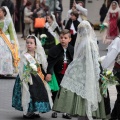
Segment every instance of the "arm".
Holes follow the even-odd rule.
[[[46,81],[50,81],[51,79],[51,77],[53,73],[54,61],[52,57],[48,56],[48,61],[47,74],[45,79]]]
[[[117,50],[113,48],[110,52],[108,52],[107,56],[105,58],[102,62],[102,66],[105,70],[106,69],[111,66],[115,63],[115,60],[118,54],[118,51]]]
[[[86,16],[87,16],[87,12],[88,12],[86,8],[84,8],[78,4],[76,4],[76,9],[80,11],[80,13],[81,13]]]
[[[8,31],[10,36],[11,43],[14,43],[15,42],[13,29],[12,28],[12,24],[11,21],[8,27]]]
[[[28,17],[33,14],[33,12],[29,12],[26,7],[24,10],[24,15]]]
[[[57,26],[54,31],[55,31],[59,34],[57,35],[60,35],[60,31],[58,27],[59,26]]]

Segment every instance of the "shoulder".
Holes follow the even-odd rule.
[[[116,37],[113,41],[114,44],[119,44],[120,46],[120,37],[118,37],[120,36]]]
[[[68,51],[72,54],[74,54],[74,47],[73,46],[69,44],[68,47]]]
[[[7,18],[7,20],[5,17],[5,23],[10,24],[12,22],[11,19]]]
[[[50,49],[48,55],[55,58],[56,57],[57,57],[62,50],[62,47],[60,43],[59,44],[55,46]]]
[[[109,52],[111,49],[114,49],[118,51],[119,53],[120,51],[120,37],[116,37],[108,47]]]

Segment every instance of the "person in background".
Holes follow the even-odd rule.
[[[75,6],[76,10],[77,10],[79,15],[78,20],[80,22],[83,20],[87,20],[87,17],[88,11],[85,7],[84,9],[84,2],[80,1],[77,3],[74,1],[73,6]]]
[[[66,29],[70,30],[71,35],[71,39],[70,44],[74,47],[77,35],[77,29],[80,22],[77,20],[79,15],[77,11],[73,11],[72,13],[71,11],[71,16],[69,20],[67,22],[65,28]]]
[[[29,33],[29,31],[33,32],[34,31],[33,26],[33,22],[32,18],[33,12],[31,10],[32,3],[29,1],[27,1],[24,11],[24,21],[25,25],[24,34],[24,39],[26,39],[26,38]]]
[[[20,8],[20,12],[21,22],[22,27],[21,25],[22,29],[22,37],[20,38],[24,38],[24,31],[25,27],[24,20],[24,11],[26,4],[28,0],[23,0]]]
[[[10,0],[3,0],[1,4],[1,6],[7,6],[10,12],[11,16],[13,15],[14,11],[14,5],[12,1]]]
[[[51,14],[47,14],[46,17],[45,31],[47,28],[48,32],[50,32],[51,35],[52,33],[52,37],[53,35],[57,43],[59,42],[59,38],[60,30],[58,25],[56,21],[55,15],[52,13]]]
[[[57,45],[51,48],[48,53],[48,65],[47,70],[46,81],[50,81],[51,79],[52,74],[53,76],[53,72],[54,72],[59,86],[60,86],[60,84],[67,68],[67,67],[73,59],[74,50],[73,45],[72,47],[69,43],[71,39],[71,35],[69,31],[70,30],[65,29],[61,31],[60,36],[60,43]],[[54,91],[53,93],[52,91],[52,97],[54,103],[54,101],[58,91]],[[71,119],[71,116],[68,114],[63,114],[63,118],[70,119]],[[53,112],[52,114],[52,118],[57,118],[57,112]]]
[[[56,6],[55,11],[56,20],[60,28],[62,29],[62,13],[63,9],[62,2],[61,0],[57,0],[56,2]]]
[[[120,16],[120,8],[117,2],[116,1],[112,1],[112,2],[109,9],[107,14],[106,15],[105,20],[104,18],[103,24],[107,24],[107,26],[104,31],[103,36],[103,41],[106,45],[108,43],[109,45],[112,41],[112,39],[113,41],[115,37],[118,36],[119,32],[117,26],[117,20]]]
[[[101,8],[100,9],[99,13],[100,17],[100,21],[102,24],[104,20],[108,11],[108,8],[106,4],[106,0],[104,0],[104,2]]]
[[[41,6],[43,10],[44,10],[46,14],[49,12],[49,6],[46,5],[46,0],[40,0],[41,2]]]

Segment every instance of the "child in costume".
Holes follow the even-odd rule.
[[[74,49],[74,55],[73,60],[69,65],[62,80],[61,85],[60,83],[61,88],[56,98],[54,103],[53,110],[57,111],[64,112],[68,113],[72,115],[78,115],[80,120],[86,119],[87,120],[93,120],[93,116],[94,117],[97,119],[102,119],[106,118],[104,102],[103,98],[101,97],[99,85],[100,75],[100,68],[98,60],[99,56],[97,43],[95,34],[89,22],[84,20],[78,26],[77,38]]]
[[[48,57],[48,66],[47,71],[46,80],[49,81],[51,80],[51,76],[52,76],[54,70],[55,75],[57,79],[58,84],[59,86],[63,77],[67,67],[72,60],[73,60],[73,55],[74,51],[73,46],[72,47],[69,43],[71,39],[71,36],[69,30],[65,29],[62,32],[61,30],[60,37],[60,43],[57,45],[53,47],[49,50]],[[52,97],[54,102],[57,92],[57,91],[54,92],[52,92],[52,96],[53,95]],[[63,117],[69,119],[71,118],[71,116],[67,114],[63,114]],[[53,118],[57,118],[57,114],[55,111],[52,115]]]
[[[66,29],[70,30],[71,36],[71,40],[70,44],[74,47],[77,35],[77,28],[80,22],[76,19],[78,19],[78,12],[76,11],[72,11],[71,13],[71,17],[70,18],[67,22],[65,28]]]
[[[29,35],[26,40],[26,48],[24,51],[21,56],[21,60],[20,65],[19,74],[16,79],[13,91],[12,103],[12,107],[13,107],[18,110],[23,111],[23,118],[36,118],[40,117],[39,114],[35,114],[35,112],[48,112],[50,111],[52,106],[52,102],[50,90],[48,86],[47,82],[45,82],[44,77],[47,67],[47,62],[45,53],[43,48],[39,40],[33,35]]]

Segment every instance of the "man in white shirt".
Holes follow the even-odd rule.
[[[113,68],[113,72],[116,77],[118,78],[118,82],[120,83],[120,35],[119,33],[119,36],[116,37],[108,47],[108,51],[107,55],[103,61],[102,62],[102,67],[105,69],[112,68],[110,67],[114,66]],[[111,119],[109,120],[120,120],[120,85],[118,85],[116,86],[117,92],[117,99],[116,99],[114,107],[111,114]],[[120,19],[120,17],[117,22],[117,25],[120,33]]]

